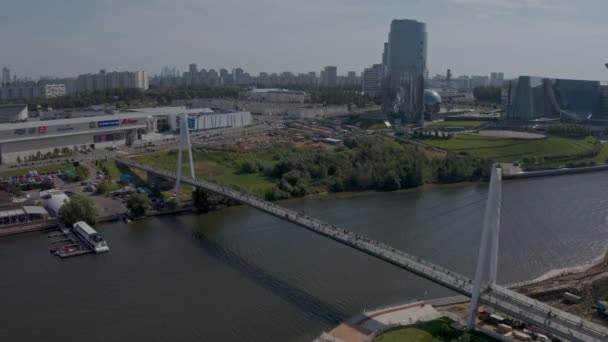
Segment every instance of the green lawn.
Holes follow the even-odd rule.
[[[425,143],[435,147],[457,152],[467,151],[481,158],[487,158],[502,162],[511,162],[526,158],[545,157],[549,156],[566,158],[571,157],[575,158],[582,153],[588,152],[593,149],[593,143],[591,139],[583,140],[576,140],[559,137],[551,136],[545,139],[533,140],[512,139],[504,138],[488,137],[471,134],[459,134],[448,140],[436,140],[430,139],[424,140]]]
[[[462,120],[464,121],[445,121],[434,123],[428,127],[455,127],[474,128],[479,127],[487,123],[487,121],[466,121]]]
[[[372,130],[377,129],[383,129],[387,128],[385,124],[384,125],[384,120],[375,119],[363,118],[359,116],[351,116],[344,122],[347,124],[358,126],[363,129],[368,129]]]
[[[449,319],[444,317],[436,320],[395,328],[388,331],[373,340],[373,342],[432,342],[455,341],[464,334],[461,331],[453,329],[449,326],[454,322]],[[476,332],[470,337],[471,341],[482,342],[493,342],[497,340]]]
[[[262,173],[246,174],[239,173],[239,169],[242,162],[246,160],[254,160],[269,163],[273,162],[275,156],[274,152],[267,152],[263,151],[257,152],[202,152],[196,151],[193,157],[195,166],[195,176],[215,181],[220,183],[237,187],[256,194],[263,195],[274,187],[274,183],[267,179]],[[135,158],[140,162],[167,170],[173,171],[177,161],[177,151],[159,152],[140,156]],[[185,153],[182,168],[183,175],[190,175],[190,171],[187,163],[188,157]]]
[[[94,165],[98,168],[102,167],[100,166],[105,166],[110,174],[112,178],[112,180],[120,180],[120,177],[122,173],[118,168],[114,160],[106,160],[108,161],[102,160],[97,160],[96,163],[98,164]]]
[[[66,163],[62,164],[58,164],[39,166],[31,166],[23,168],[14,169],[10,169],[5,171],[0,171],[0,177],[8,177],[26,175],[28,171],[35,170],[40,173],[41,172],[61,171],[68,170],[75,170],[72,163]]]

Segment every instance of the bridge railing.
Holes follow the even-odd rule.
[[[201,185],[205,188],[258,208],[315,230],[323,234],[365,250],[371,251],[386,258],[395,260],[398,256],[400,263],[415,271],[432,277],[450,286],[463,289],[469,292],[470,279],[450,270],[390,246],[355,233],[312,217],[301,211],[297,211],[283,207],[248,193],[207,180],[195,179],[183,176],[182,181],[196,186]],[[130,160],[118,159],[120,163],[136,167],[140,169],[150,171],[171,178],[176,178],[176,174],[170,171],[162,170]]]

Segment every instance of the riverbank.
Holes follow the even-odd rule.
[[[595,309],[595,305],[598,300],[604,300],[608,299],[608,248],[604,253],[589,263],[578,266],[552,270],[533,280],[526,282],[516,284],[511,288],[517,291],[528,296],[549,304],[557,308],[584,318],[598,324],[608,326],[608,321],[598,317]],[[580,303],[575,303],[564,301],[564,292],[575,293],[581,297]]]
[[[572,168],[563,168],[546,170],[538,171],[530,171],[518,173],[505,173],[502,178],[506,180],[509,179],[519,179],[541,177],[555,176],[564,175],[584,173],[593,172],[604,171],[608,170],[608,164],[601,164],[603,165],[584,166]]]

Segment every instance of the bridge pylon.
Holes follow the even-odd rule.
[[[179,128],[178,153],[178,157],[176,177],[175,187],[176,199],[176,203],[179,204],[181,196],[181,189],[182,167],[182,158],[184,146],[188,150],[189,162],[191,176],[194,180],[195,177],[193,159],[191,143],[188,124],[188,118],[187,114],[182,114],[178,116],[179,122]]]
[[[475,276],[473,283],[471,302],[467,319],[467,330],[472,331],[475,327],[481,289],[489,262],[489,279],[488,283],[489,289],[496,285],[499,244],[500,213],[501,201],[501,187],[502,171],[499,164],[492,165],[490,183],[485,213],[484,220]]]

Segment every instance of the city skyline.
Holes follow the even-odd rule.
[[[48,75],[61,77],[90,72],[103,68],[109,70],[145,70],[155,75],[163,65],[185,66],[193,62],[208,68],[243,68],[251,73],[291,71],[295,73],[321,70],[325,65],[337,65],[339,74],[349,70],[360,72],[370,65],[380,63],[380,57],[390,21],[394,19],[416,19],[427,23],[429,35],[428,67],[431,75],[450,69],[456,74],[486,74],[498,70],[504,71],[507,78],[525,74],[580,79],[608,79],[603,65],[608,57],[608,47],[598,43],[608,28],[601,15],[608,9],[608,5],[600,0],[584,0],[584,6],[561,0],[466,0],[406,1],[385,0],[380,4],[367,0],[316,2],[305,2],[264,0],[253,3],[238,0],[222,1],[206,1],[180,0],[173,3],[106,0],[95,2],[72,2],[61,0],[51,4],[38,0],[8,3],[0,15],[0,21],[9,27],[21,27],[19,31],[0,30],[0,37],[11,42],[11,48],[4,51],[1,64],[10,68],[14,74],[35,78]],[[24,17],[31,19],[25,27],[17,20]]]

